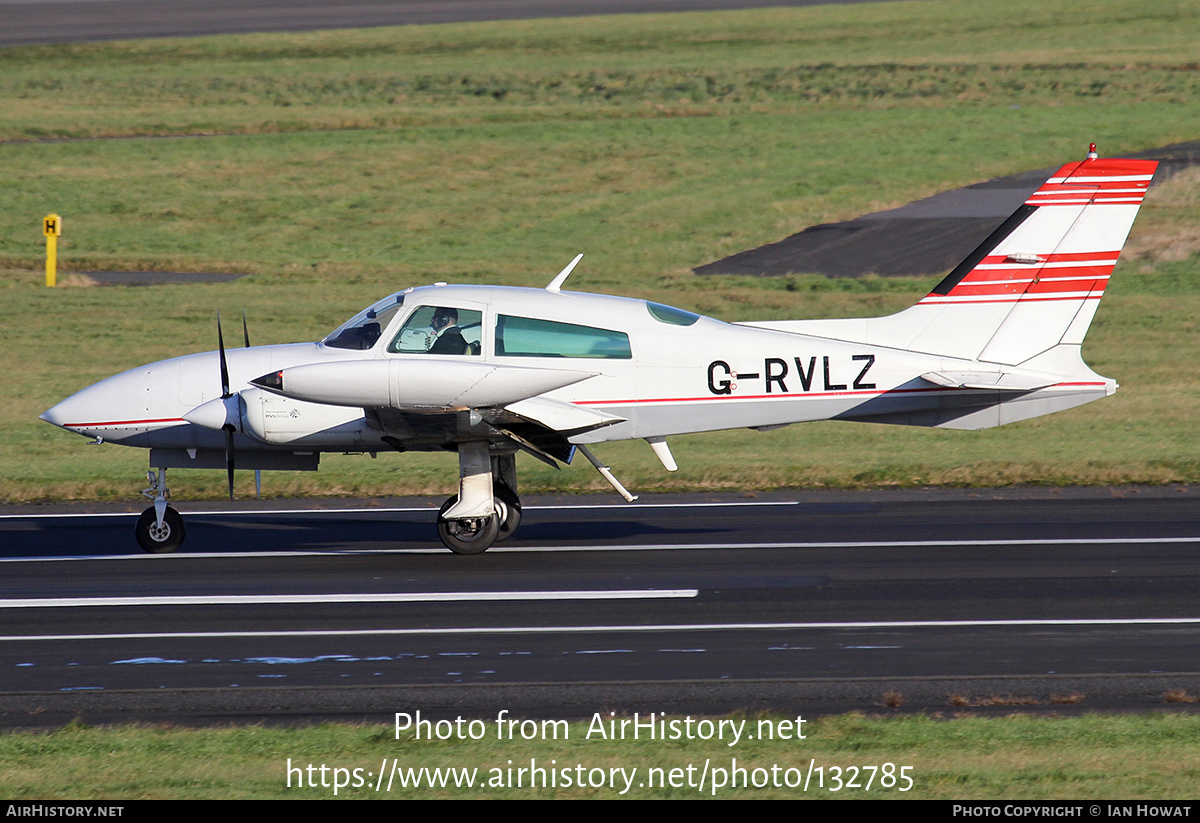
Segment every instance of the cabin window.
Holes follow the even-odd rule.
[[[426,353],[438,356],[478,355],[481,350],[482,315],[480,311],[442,306],[420,306],[413,311],[386,350],[391,353]]]
[[[683,326],[691,326],[701,317],[694,313],[662,304],[647,301],[645,305],[652,316],[658,321],[669,324]]]
[[[629,337],[623,332],[560,322],[500,315],[496,325],[496,356],[579,358],[632,359]]]

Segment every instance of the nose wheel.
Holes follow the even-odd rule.
[[[149,553],[170,553],[175,551],[185,539],[185,530],[182,517],[175,509],[166,506],[160,523],[155,507],[147,508],[140,516],[136,526],[136,537],[140,546]]]

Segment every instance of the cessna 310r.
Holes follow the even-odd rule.
[[[991,427],[1066,409],[1112,394],[1118,384],[1091,371],[1081,359],[1080,347],[1157,165],[1153,161],[1098,159],[1092,146],[1085,160],[1066,164],[929,294],[907,310],[882,318],[730,323],[643,300],[561,291],[578,257],[543,289],[438,284],[394,293],[359,313],[320,342],[225,349],[218,324],[219,350],[148,364],[87,387],[40,415],[45,421],[99,441],[149,448],[152,506],[142,513],[135,532],[142,547],[151,552],[173,551],[184,541],[184,521],[168,504],[167,468],[227,468],[232,497],[233,468],[316,470],[321,452],[452,451],[459,455],[460,487],[436,518],[441,539],[455,553],[476,554],[512,534],[521,520],[514,455],[522,451],[555,466],[581,452],[625,498],[634,499],[587,447],[614,440],[645,439],[668,471],[677,468],[665,440],[672,435],[745,427],[766,430],[804,421],[835,419],[968,429]]]

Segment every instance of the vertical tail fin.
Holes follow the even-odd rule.
[[[1053,353],[1059,346],[1072,347],[1074,362],[1158,163],[1151,161],[1097,158],[1093,147],[1086,160],[1063,166],[1006,221],[916,306],[891,318],[912,332],[907,348],[1006,365],[1033,365],[1032,360],[1057,361]]]

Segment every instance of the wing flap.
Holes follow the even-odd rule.
[[[623,422],[625,418],[573,404],[542,397],[532,397],[505,406],[505,410],[526,420],[558,432],[575,434]]]

